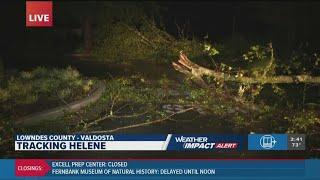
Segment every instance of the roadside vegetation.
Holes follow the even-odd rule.
[[[17,117],[36,112],[52,107],[54,107],[86,96],[92,88],[94,84],[93,80],[86,79],[80,75],[80,74],[77,70],[70,67],[63,69],[50,69],[42,67],[38,67],[29,71],[22,71],[14,74],[8,75],[2,83],[0,90],[0,106],[2,114],[12,115]]]

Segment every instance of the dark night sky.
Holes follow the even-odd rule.
[[[220,37],[227,37],[232,34],[233,20],[234,16],[236,20],[235,27],[235,32],[242,34],[248,38],[252,38],[269,36],[275,38],[280,38],[276,35],[280,36],[284,35],[278,35],[293,27],[300,33],[296,36],[300,40],[319,40],[320,22],[318,18],[320,17],[320,3],[314,2],[288,2],[290,1],[278,2],[274,1],[270,2],[227,2],[211,2],[207,1],[203,2],[195,2],[190,1],[186,2],[165,2],[168,7],[168,17],[166,21],[169,25],[175,18],[179,24],[190,23],[190,32],[193,32],[197,36],[203,36],[207,33],[216,39],[224,39]]]

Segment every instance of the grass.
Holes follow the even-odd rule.
[[[4,84],[0,89],[0,104],[1,112],[6,113],[4,112],[17,115],[21,115],[29,112],[19,112],[19,110],[25,111],[28,107],[32,107],[38,111],[46,107],[42,106],[55,106],[63,101],[67,102],[73,100],[78,99],[82,96],[89,92],[93,85],[94,81],[85,79],[81,76],[77,70],[70,67],[63,69],[50,69],[42,67],[38,67],[29,71],[23,71],[17,74],[11,76],[6,80]]]

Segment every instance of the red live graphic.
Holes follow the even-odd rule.
[[[29,27],[50,27],[53,25],[52,8],[52,1],[26,1],[26,26]]]
[[[45,176],[51,169],[51,168],[45,160],[27,159],[18,159],[20,160],[15,160],[15,175],[18,176]]]

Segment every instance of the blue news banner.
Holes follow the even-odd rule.
[[[14,160],[0,160],[0,178],[11,179],[25,177],[41,177],[45,179],[66,178],[65,177],[79,179],[89,178],[128,179],[149,179],[150,177],[159,178],[197,179],[202,178],[212,179],[216,178],[231,179],[255,179],[259,178],[282,179],[302,179],[311,178],[320,179],[320,160],[253,160],[231,159],[227,160],[219,159],[139,159],[122,160],[102,159],[98,160],[82,159],[71,160],[65,159],[18,159]],[[15,138],[15,151],[93,151],[115,151],[119,150],[124,151],[185,151],[230,152],[240,152],[254,150],[254,151],[305,150],[305,139],[304,135],[298,134],[251,134],[247,136],[239,135],[207,135],[177,134],[155,135],[124,135],[94,134],[46,134],[38,135],[18,134]]]
[[[291,179],[320,179],[320,160],[250,160],[230,159],[226,160],[210,159],[151,159],[111,160],[104,159],[96,160],[80,159],[74,160],[52,159],[11,159],[9,160],[0,160],[0,179],[11,179],[28,178],[41,177],[41,179],[127,179],[149,179],[153,178],[160,179]]]
[[[176,134],[154,135],[119,135],[97,134],[48,134],[37,135],[19,134],[15,138],[15,150],[18,151],[114,151],[118,150],[135,151],[139,150],[144,151],[222,151],[265,150],[271,151],[286,150],[305,150],[305,136],[302,134],[249,134],[248,136],[238,135],[208,135]],[[248,143],[248,148],[244,147]]]
[[[54,134],[32,135],[18,134],[15,139],[15,150],[18,151],[114,151],[119,150],[134,151],[138,150],[145,151],[202,151],[239,151],[244,149],[244,143],[246,140],[246,136],[234,135],[189,135],[178,134],[154,135],[116,135],[94,134],[66,134],[68,135]]]

